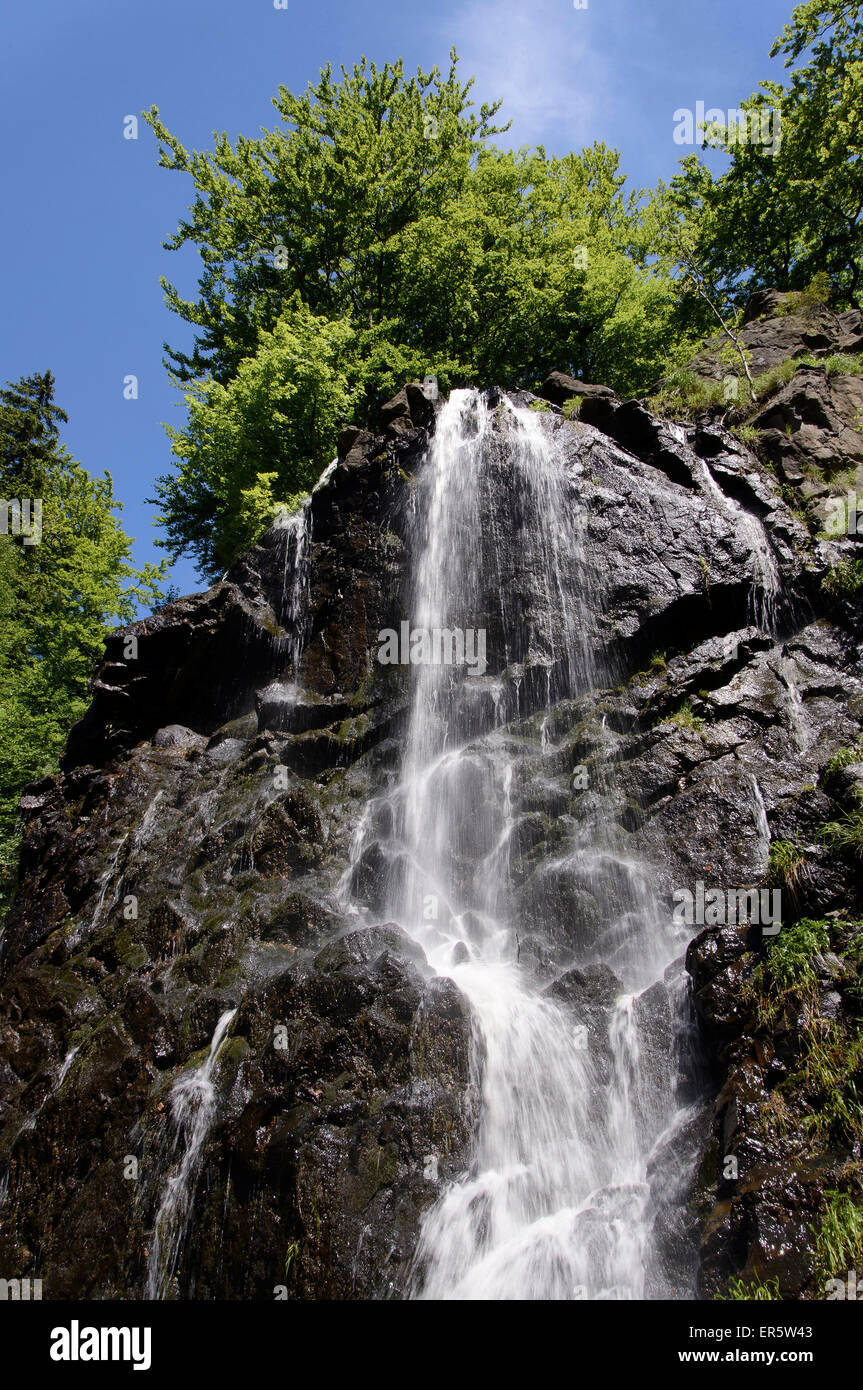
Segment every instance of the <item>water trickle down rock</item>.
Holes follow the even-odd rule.
[[[694,1032],[681,960],[690,933],[669,931],[672,891],[695,883],[742,885],[763,881],[768,833],[810,842],[832,803],[817,786],[822,766],[863,724],[858,609],[820,587],[844,542],[812,543],[765,470],[717,423],[668,427],[641,404],[587,392],[576,422],[518,392],[450,401],[438,417],[415,386],[386,413],[379,434],[350,429],[300,523],[274,528],[214,587],[134,626],[139,659],[124,660],[122,635],[109,638],[88,714],[69,739],[61,774],[27,790],[21,890],[4,927],[0,1000],[0,1149],[9,1184],[0,1222],[0,1265],[44,1278],[47,1297],[146,1297],[156,1217],[168,1174],[161,1145],[172,1092],[233,1010],[218,1056],[219,1087],[186,1184],[195,1213],[165,1264],[174,1296],[212,1298],[450,1296],[685,1297],[714,1282],[775,1226],[783,1154],[762,1182],[753,1149],[745,1199],[711,1178],[723,1140],[711,1107],[739,1021],[735,980],[757,955],[739,932],[704,932],[689,953],[700,1027]],[[444,619],[487,631],[488,671],[444,681],[440,670],[379,664],[378,632]],[[818,850],[805,890],[818,913],[848,901],[847,887]],[[813,1245],[799,1234],[817,1199],[813,1186],[788,1200],[804,1273]]]

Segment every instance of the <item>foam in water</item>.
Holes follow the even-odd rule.
[[[212,1079],[218,1051],[236,1011],[232,1009],[223,1013],[218,1020],[206,1058],[199,1068],[183,1072],[172,1086],[170,1097],[171,1118],[175,1129],[175,1151],[182,1149],[179,1162],[167,1179],[152,1231],[148,1259],[147,1298],[155,1300],[166,1297],[174,1272],[181,1245],[191,1216],[195,1189],[205,1142],[215,1114],[216,1097]]]
[[[575,935],[575,963],[600,968],[610,961],[620,986],[599,1047],[587,1046],[586,1031],[521,963],[522,922],[512,876],[519,812],[517,785],[528,764],[535,773],[554,750],[546,715],[555,701],[569,694],[588,695],[598,680],[583,618],[599,584],[584,560],[583,515],[564,458],[539,415],[505,401],[494,411],[478,393],[455,391],[441,410],[415,505],[413,624],[431,629],[490,625],[505,671],[479,682],[438,664],[413,667],[412,705],[400,785],[389,796],[394,830],[382,848],[391,866],[387,912],[422,944],[434,969],[455,979],[470,1001],[475,1024],[474,1068],[478,1093],[476,1136],[469,1173],[449,1186],[423,1222],[411,1291],[423,1298],[523,1299],[663,1297],[661,1276],[651,1267],[652,1213],[648,1167],[656,1145],[672,1131],[677,1118],[671,1045],[657,1072],[642,1059],[639,992],[659,979],[682,948],[653,904],[648,872],[620,851],[607,797],[589,797],[562,859],[539,872],[573,881],[601,911],[600,933]],[[529,687],[547,710],[523,752],[505,728]],[[374,816],[366,815],[354,841],[356,857],[373,833]],[[551,933],[562,929],[549,891],[544,925]]]

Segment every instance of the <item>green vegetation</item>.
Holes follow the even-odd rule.
[[[745,423],[734,428],[734,433],[743,444],[750,448],[757,442],[760,432],[756,427],[747,423]]]
[[[779,887],[787,894],[791,901],[792,905],[796,903],[799,885],[806,872],[806,860],[804,852],[794,843],[784,840],[776,840],[770,844],[768,863],[768,884],[772,887]]]
[[[690,367],[679,367],[670,372],[649,399],[650,409],[657,414],[690,420],[700,412],[725,404],[723,381],[709,381],[699,376]]]
[[[332,456],[339,423],[350,416],[368,379],[357,373],[352,381],[343,367],[356,336],[349,324],[314,316],[296,297],[287,305],[272,332],[261,332],[257,354],[242,361],[234,378],[225,386],[212,377],[192,384],[186,395],[188,414],[186,427],[169,430],[174,455],[182,461],[181,472],[158,483],[168,536],[176,555],[181,547],[177,516],[183,514],[182,542],[204,559],[213,577],[260,532],[262,518],[271,518],[279,508],[294,510]],[[415,374],[414,365],[396,360],[390,368],[389,384]],[[387,381],[387,373],[375,358],[371,376]]]
[[[723,408],[734,424],[735,433],[747,444],[757,439],[759,431],[750,422],[753,410],[746,383],[730,362],[726,375],[738,379],[739,386],[737,398],[727,399],[725,380],[719,381],[699,376],[690,366],[677,368],[668,375],[648,400],[655,413],[691,420],[700,413],[712,409]],[[836,353],[820,357],[810,354],[787,358],[753,379],[754,409],[758,411],[791,380],[801,368],[814,367],[824,370],[828,377],[863,374],[863,359],[847,354]]]
[[[770,54],[784,60],[786,81],[763,80],[759,91],[738,105],[746,112],[747,128],[710,126],[704,133],[704,145],[724,151],[730,161],[726,171],[716,176],[695,153],[682,160],[680,173],[654,195],[654,209],[667,259],[682,266],[681,244],[686,246],[705,277],[720,313],[733,316],[755,289],[765,286],[802,293],[794,308],[805,309],[828,297],[835,307],[859,306],[863,245],[863,130],[858,115],[863,106],[863,28],[859,0],[811,0],[797,6]]]
[[[724,382],[703,380],[684,365],[717,322],[726,340],[720,361],[743,385],[733,418],[786,382],[800,363],[788,362],[754,382],[738,336],[741,310],[754,289],[768,285],[792,292],[784,311],[806,315],[827,301],[837,308],[856,304],[863,240],[861,135],[853,116],[863,97],[863,33],[857,0],[814,0],[796,8],[771,55],[785,61],[785,82],[771,81],[741,105],[750,138],[711,127],[703,143],[725,151],[729,167],[716,176],[696,153],[684,159],[671,185],[625,193],[618,153],[601,144],[562,157],[496,148],[498,102],[475,109],[453,50],[446,75],[435,68],[408,78],[401,61],[378,66],[363,59],[336,79],[329,67],[299,96],[281,86],[273,102],[279,122],[256,139],[218,136],[211,151],[187,151],[153,108],[146,116],[158,140],[161,165],[191,180],[191,208],[165,246],[197,248],[202,262],[196,297],[186,299],[166,281],[167,304],[196,332],[192,351],[169,351],[168,366],[187,394],[188,424],[170,432],[175,470],[157,480],[156,497],[170,555],[189,552],[207,577],[221,571],[280,507],[308,490],[334,451],[337,428],[347,420],[374,426],[379,406],[408,379],[434,373],[442,388],[493,381],[534,390],[552,367],[608,384],[624,395],[644,393],[659,379],[653,408],[685,417],[727,402]],[[859,369],[836,359],[828,371]]]
[[[803,1159],[817,1153],[848,1154],[848,1162],[840,1163],[841,1180],[850,1190],[825,1192],[817,1235],[818,1277],[829,1277],[848,1268],[860,1254],[860,1241],[863,1236],[863,1171],[855,1158],[863,1142],[863,928],[838,916],[822,921],[806,919],[784,926],[778,937],[765,944],[765,954],[747,981],[741,998],[751,1011],[754,1046],[771,1048],[782,1038],[784,1073],[762,1106],[758,1124],[765,1137],[791,1145]],[[820,1002],[825,980],[841,991],[843,1005],[840,1018],[824,1018]]]
[[[863,560],[856,558],[841,559],[836,566],[831,567],[827,575],[822,581],[822,589],[832,597],[838,599],[855,599],[863,592]]]
[[[844,1276],[848,1268],[859,1268],[863,1260],[863,1205],[851,1195],[835,1191],[826,1193],[827,1205],[818,1234],[816,1250],[820,1274],[826,1279]]]
[[[820,832],[821,837],[837,855],[859,859],[863,858],[863,805],[859,808],[843,812],[839,818],[822,826]]]
[[[760,405],[790,382],[801,368],[812,367],[823,369],[829,378],[838,375],[860,375],[863,370],[862,359],[845,354],[832,354],[821,358],[809,353],[798,357],[792,357],[784,360],[755,379],[755,386]]]
[[[300,1247],[299,1241],[295,1240],[289,1243],[286,1249],[284,1264],[284,1277],[286,1281],[289,1279],[292,1265],[299,1254]]]
[[[705,719],[695,715],[690,700],[685,700],[675,713],[660,721],[660,724],[674,724],[679,727],[694,730],[702,730],[705,725]]]
[[[855,1147],[863,1135],[863,1036],[850,1037],[845,1027],[812,1020],[805,1026],[800,1068],[790,1077],[790,1085],[798,1087],[806,1098],[809,1109],[801,1121],[801,1132],[817,1139],[821,1145],[831,1143]]]
[[[766,948],[766,954],[753,973],[744,994],[755,1007],[756,1028],[774,1033],[791,1023],[797,1040],[797,1061],[772,1095],[768,1122],[779,1134],[797,1132],[822,1147],[837,1144],[854,1154],[863,1142],[863,929],[840,913],[825,920],[802,919],[788,926]],[[863,1231],[863,1208],[860,1195],[830,1194],[819,1242],[825,1241],[835,1254],[842,1231]],[[863,853],[863,807],[823,826],[820,834],[834,855],[857,858]],[[780,879],[790,875],[796,883],[804,870],[801,850],[781,840],[771,847],[771,874]],[[844,1007],[839,1018],[821,1016],[819,975],[840,989]],[[827,764],[821,782],[863,757],[862,739],[855,748],[840,750]]]
[[[788,296],[778,307],[776,312],[779,317],[795,315],[808,317],[815,311],[829,306],[832,295],[832,291],[829,276],[823,271],[819,271],[813,277],[809,285],[803,289],[789,292]]]
[[[329,68],[299,97],[281,87],[274,102],[281,123],[258,139],[220,137],[211,153],[187,152],[152,109],[147,117],[159,141],[161,165],[191,178],[195,194],[190,213],[166,246],[196,246],[204,262],[196,299],[188,301],[166,283],[168,305],[197,332],[192,353],[170,352],[170,369],[188,391],[189,427],[171,434],[177,473],[159,479],[156,490],[171,554],[190,551],[205,574],[217,574],[256,534],[276,505],[309,488],[333,452],[339,422],[376,423],[377,409],[405,380],[434,373],[442,387],[494,381],[534,389],[553,367],[607,383],[630,395],[655,379],[680,336],[677,318],[680,290],[670,273],[654,265],[639,192],[624,195],[618,155],[601,144],[557,159],[540,150],[503,151],[494,147],[496,104],[475,111],[453,52],[447,76],[435,70],[407,79],[401,61],[378,68],[364,59],[335,82]]]
[[[729,1281],[727,1295],[717,1295],[718,1301],[770,1301],[781,1300],[779,1278],[774,1278],[763,1281],[757,1274],[753,1279],[747,1282],[740,1278],[733,1278]]]
[[[829,949],[830,941],[828,925],[824,922],[803,919],[791,926],[784,926],[780,934],[769,943],[765,959],[757,966],[753,979],[755,990],[774,999],[781,998],[790,992],[803,993],[814,984],[816,978],[812,963],[815,955]]]
[[[710,598],[710,575],[708,563],[703,555],[699,555],[698,560],[703,591],[709,602]]]
[[[660,381],[652,400],[655,410],[690,418],[705,408],[721,407],[745,444],[755,443],[751,397],[760,405],[809,362],[832,374],[861,372],[857,357],[788,359],[754,381],[737,333],[751,291],[769,285],[790,293],[781,311],[804,315],[858,304],[863,240],[863,138],[856,116],[863,103],[863,30],[859,0],[809,0],[795,9],[772,51],[785,68],[740,106],[760,139],[738,139],[716,127],[704,132],[704,145],[723,150],[728,164],[716,174],[695,153],[682,160],[678,176],[648,192],[627,188],[617,152],[602,143],[561,156],[495,147],[499,102],[476,107],[453,50],[448,69],[406,74],[401,60],[378,67],[364,58],[336,78],[329,66],[300,95],[279,87],[274,128],[252,138],[217,135],[210,151],[187,150],[152,108],[147,116],[163,168],[183,175],[189,208],[165,246],[199,253],[199,280],[191,299],[165,281],[168,306],[195,334],[191,349],[168,351],[168,367],[186,399],[185,421],[169,431],[173,467],[155,482],[155,497],[169,555],[191,554],[205,577],[218,575],[280,509],[296,507],[332,456],[342,423],[377,424],[379,407],[408,379],[436,374],[441,388],[492,382],[535,390],[552,367],[636,396]],[[44,498],[44,539],[38,547],[0,536],[3,629],[0,683],[0,876],[12,872],[17,791],[52,761],[84,699],[86,682],[107,625],[131,617],[137,599],[159,604],[155,570],[133,573],[110,479],[95,480],[59,445],[50,377],[28,379],[3,397],[4,493]],[[740,381],[739,402],[728,401],[725,381],[701,379],[686,363],[718,325],[720,368]],[[823,582],[827,594],[851,599],[863,592],[863,560],[842,560]],[[855,848],[856,825],[844,824],[832,833],[837,846]],[[688,702],[672,718],[683,727],[702,727]],[[582,403],[574,397],[562,413],[576,419]]]
[[[812,359],[790,357],[784,360],[757,377],[755,381],[755,388],[761,405],[791,381],[801,366],[812,365]]]
[[[824,769],[821,780],[826,785],[837,772],[846,767],[863,761],[863,736],[860,737],[854,748],[841,749],[829,759]]]
[[[819,364],[825,369],[828,378],[841,375],[858,376],[863,375],[863,358],[849,354],[833,353],[824,358],[818,359]]]
[[[159,602],[158,570],[152,565],[137,573],[129,564],[131,543],[114,515],[121,505],[115,500],[110,477],[92,478],[59,441],[59,425],[68,419],[55,404],[52,374],[34,375],[0,390],[0,498],[42,500],[41,540],[27,545],[25,535],[0,534],[0,913],[4,912],[15,880],[19,831],[17,804],[23,786],[53,768],[70,727],[86,708],[87,682],[108,628],[133,619],[137,602]]]

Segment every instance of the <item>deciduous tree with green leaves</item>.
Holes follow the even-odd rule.
[[[54,403],[54,377],[48,372],[27,377],[0,390],[0,498],[42,502],[41,539],[25,545],[24,535],[0,534],[0,913],[4,910],[14,882],[19,832],[17,805],[23,785],[52,768],[72,724],[86,708],[87,683],[109,627],[133,619],[137,603],[158,603],[161,567],[146,565],[139,572],[130,565],[131,542],[119,524],[111,477],[94,478],[72,457],[59,439],[59,426],[68,418]]]
[[[749,130],[711,126],[705,132],[705,146],[724,149],[731,160],[727,171],[716,177],[697,154],[687,157],[669,189],[659,186],[656,197],[671,201],[683,219],[706,282],[713,286],[726,312],[742,305],[755,289],[768,286],[784,290],[804,290],[820,272],[827,274],[836,307],[860,306],[863,265],[863,23],[860,0],[813,0],[797,6],[771,51],[771,58],[784,57],[786,81],[769,80],[740,107],[747,113]],[[752,118],[756,118],[759,132],[770,110],[780,112],[779,141],[752,139]]]
[[[409,377],[433,372],[444,387],[471,383],[534,386],[555,366],[631,391],[651,385],[676,337],[677,286],[663,268],[652,267],[636,193],[624,197],[618,155],[601,144],[564,158],[549,158],[542,149],[508,152],[493,148],[497,103],[472,110],[471,81],[461,83],[454,51],[446,78],[436,70],[407,79],[401,61],[378,68],[364,59],[335,82],[329,67],[301,97],[281,88],[274,102],[282,123],[256,140],[218,135],[213,153],[187,152],[152,109],[147,118],[159,140],[161,165],[191,176],[196,194],[188,216],[166,246],[197,245],[203,264],[196,300],[186,300],[166,281],[167,303],[198,331],[192,352],[168,351],[168,366],[187,390],[188,424],[170,433],[177,471],[158,480],[156,495],[172,555],[190,551],[205,575],[215,575],[257,534],[274,508],[308,489],[332,454],[340,422],[373,423],[377,407]]]

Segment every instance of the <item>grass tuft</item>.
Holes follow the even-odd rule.
[[[727,1295],[717,1295],[717,1301],[781,1301],[781,1296],[778,1276],[764,1281],[757,1275],[748,1282],[740,1278],[729,1279]]]
[[[863,591],[863,558],[850,558],[840,561],[837,566],[833,566],[822,581],[822,590],[830,596],[837,599],[852,599],[858,597]]]
[[[792,991],[800,993],[815,984],[817,978],[813,965],[813,958],[829,949],[830,943],[829,927],[826,922],[804,918],[792,926],[784,927],[777,937],[772,938],[765,958],[756,969],[754,979],[756,987],[782,996]]]
[[[669,724],[674,724],[679,727],[695,730],[704,729],[705,719],[695,715],[690,701],[686,700],[675,713],[660,721],[660,725]]]
[[[778,887],[789,896],[792,904],[796,904],[800,885],[807,875],[807,866],[805,852],[796,844],[787,840],[776,840],[771,843],[769,850],[767,876],[769,886]]]
[[[863,1260],[863,1204],[860,1197],[836,1191],[825,1193],[827,1203],[816,1242],[816,1256],[820,1273],[826,1279],[844,1275],[849,1268],[859,1267]]]
[[[858,859],[863,858],[863,807],[842,813],[839,819],[824,824],[818,833],[830,850],[840,856]]]

